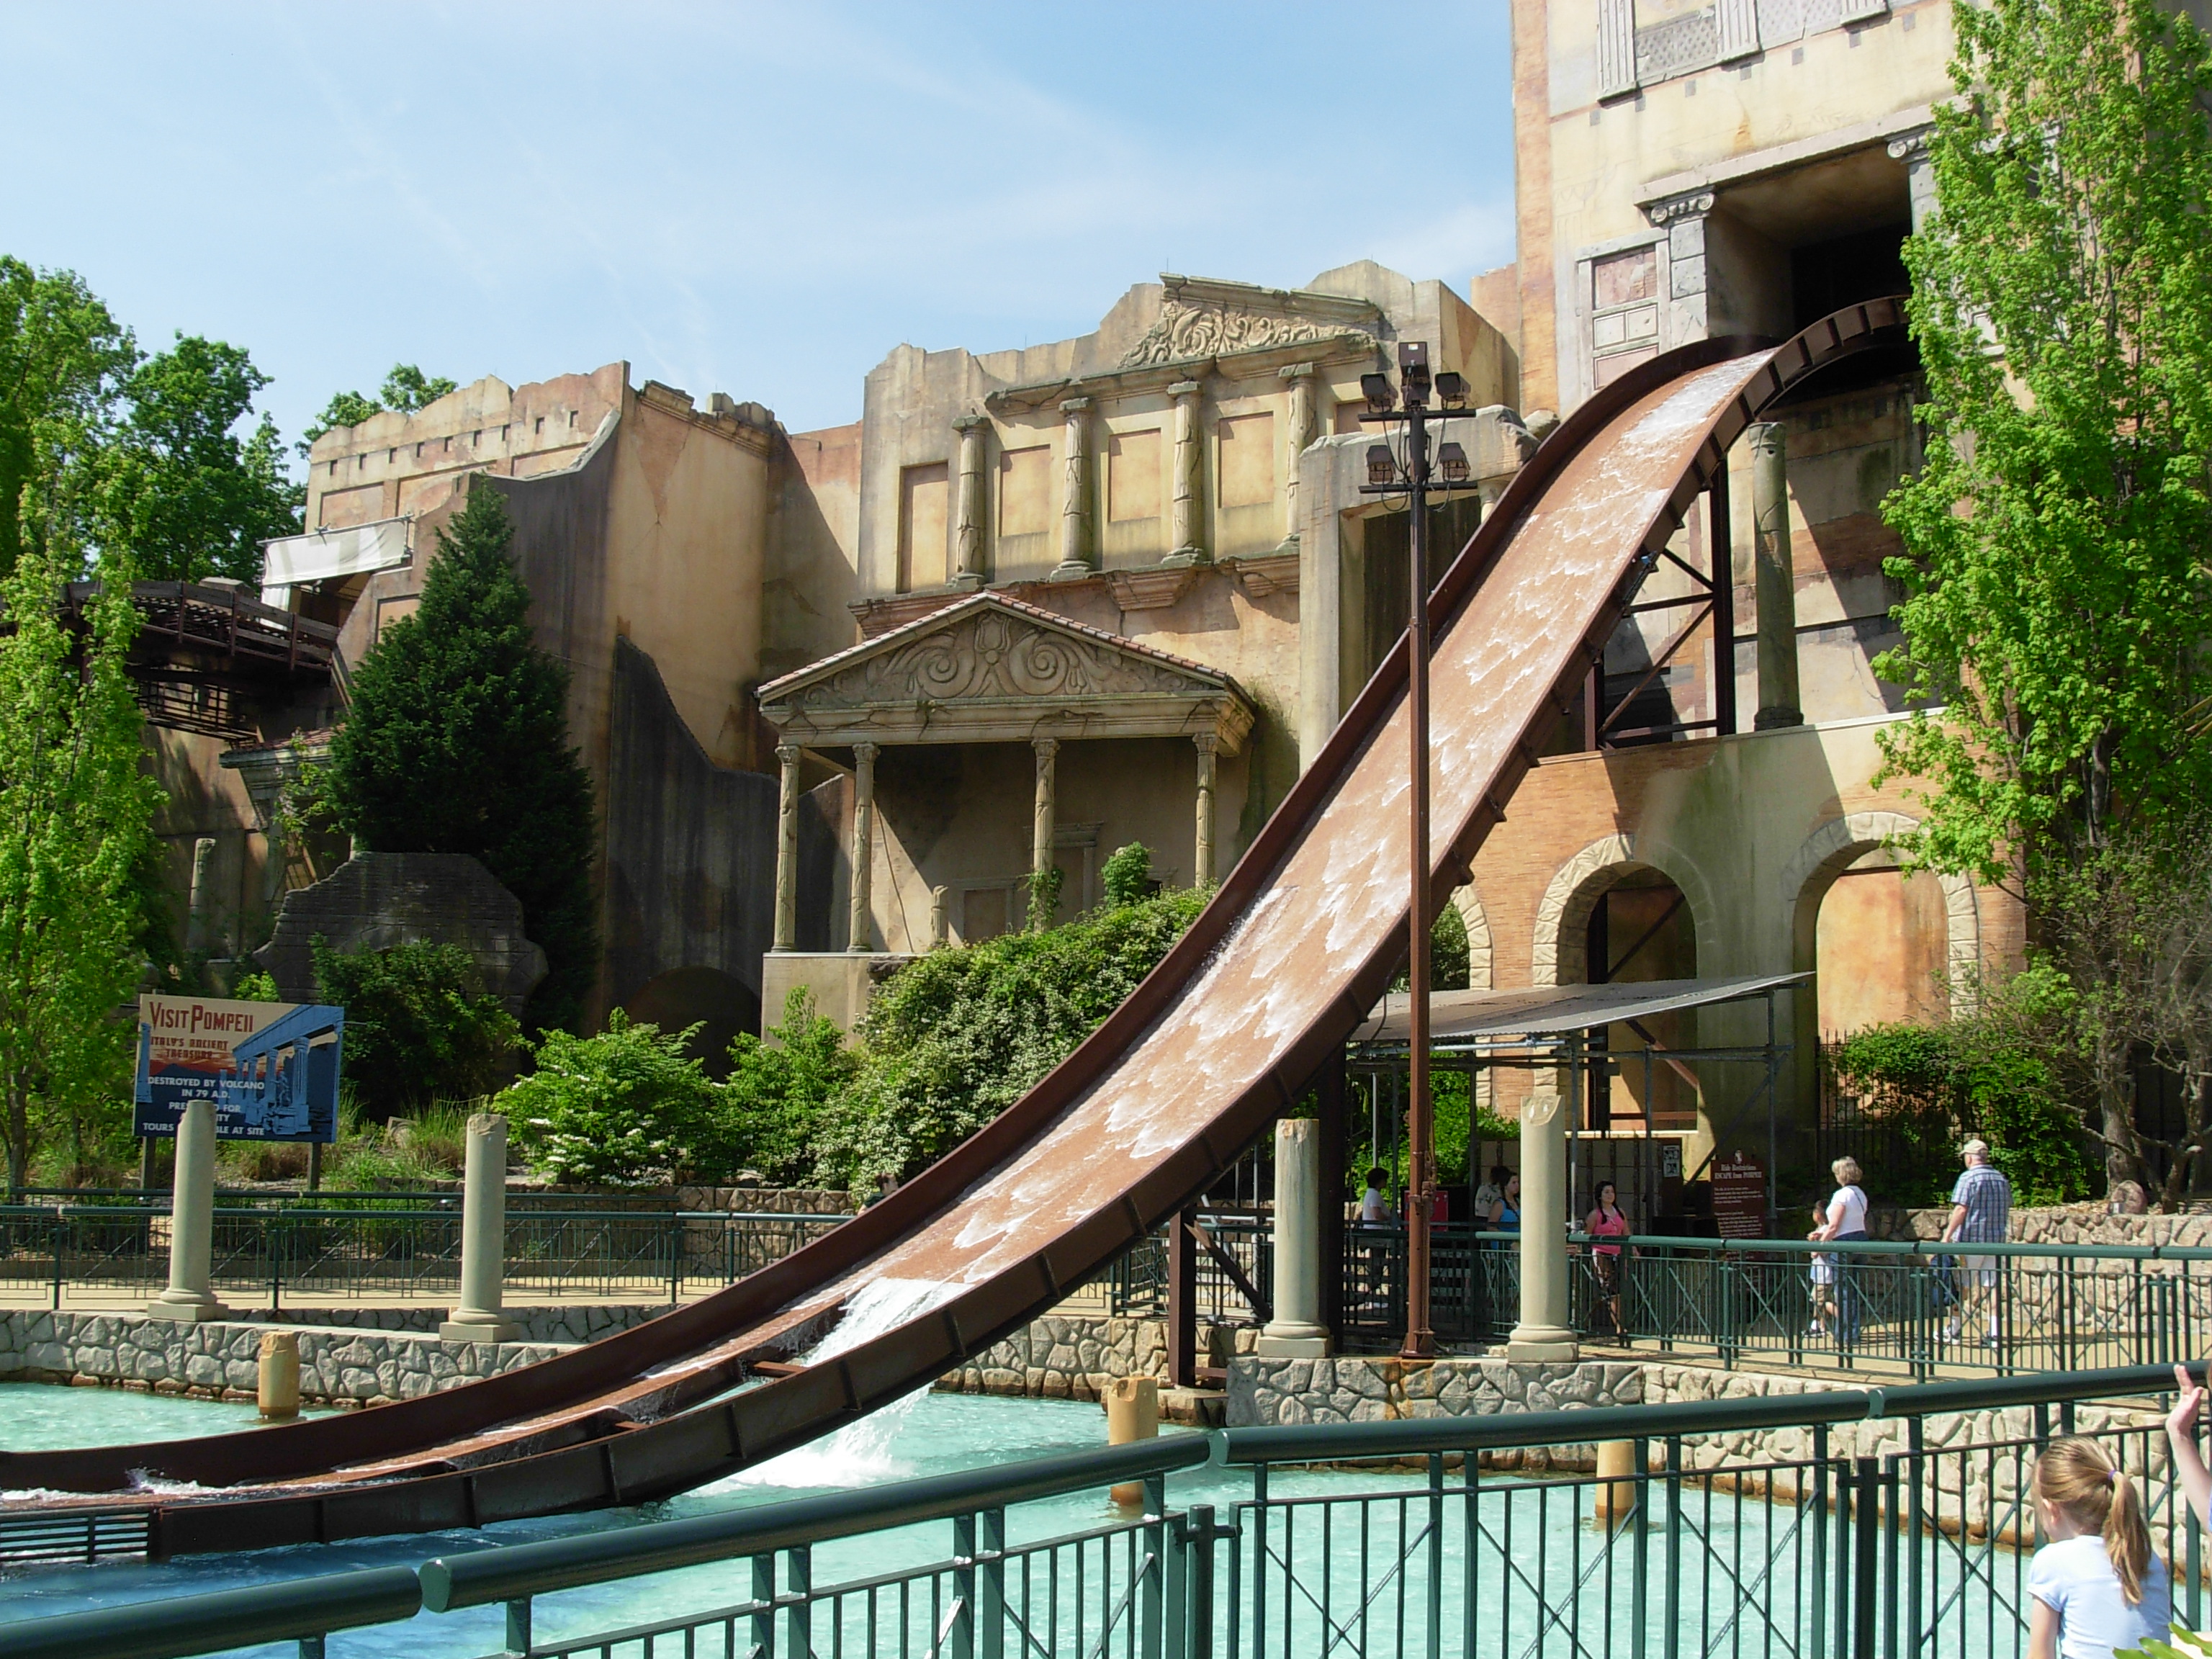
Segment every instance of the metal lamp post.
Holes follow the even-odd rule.
[[[1431,394],[1440,407],[1434,419],[1443,423],[1467,404],[1464,377],[1449,371],[1431,377],[1425,342],[1400,343],[1398,386],[1382,372],[1362,375],[1366,421],[1403,428],[1402,458],[1387,441],[1368,448],[1365,495],[1409,497],[1408,710],[1411,831],[1408,976],[1410,994],[1407,1327],[1401,1358],[1417,1360],[1434,1356],[1430,1308],[1431,1225],[1435,1195],[1434,1126],[1429,1072],[1431,1014],[1431,903],[1429,747],[1429,496],[1471,488],[1465,451],[1457,442],[1442,442],[1431,467],[1429,430]]]

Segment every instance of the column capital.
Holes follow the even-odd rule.
[[[1046,737],[1032,738],[1031,744],[1036,757],[1040,762],[1052,759],[1056,754],[1060,740],[1055,738]]]
[[[988,429],[992,426],[992,421],[988,416],[979,412],[971,412],[957,417],[951,423],[954,430],[963,434]]]
[[[1310,362],[1283,366],[1278,372],[1279,379],[1287,381],[1310,380],[1316,375],[1317,366]]]
[[[1080,396],[1062,400],[1058,406],[1063,414],[1072,417],[1089,412],[1094,407],[1095,400],[1089,396]]]
[[[1219,740],[1218,731],[1206,731],[1192,734],[1194,744],[1201,755],[1212,755],[1218,752]]]
[[[1193,398],[1198,395],[1203,389],[1201,382],[1195,380],[1187,380],[1170,384],[1165,389],[1168,394],[1177,398]]]
[[[1684,192],[1644,204],[1644,210],[1650,224],[1656,228],[1667,228],[1677,221],[1705,216],[1714,210],[1716,197],[1711,189]]]
[[[804,754],[803,745],[793,743],[779,743],[775,749],[775,754],[781,763],[787,766],[798,763]]]
[[[852,745],[856,763],[871,765],[880,755],[882,745],[871,741],[858,741]]]
[[[1885,147],[1887,155],[1893,160],[1909,163],[1926,159],[1935,128],[1930,124],[1911,129],[1891,137]]]

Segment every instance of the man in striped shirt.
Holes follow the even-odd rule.
[[[1998,1243],[2006,1241],[2013,1194],[2008,1178],[1992,1164],[1987,1143],[1978,1138],[1968,1140],[1961,1149],[1966,1167],[1951,1192],[1953,1208],[1944,1238],[1960,1243]],[[1955,1342],[1961,1339],[1961,1318],[1971,1302],[1986,1310],[1986,1346],[1996,1347],[1998,1339],[2000,1306],[1993,1292],[1997,1279],[1998,1258],[1984,1255],[1960,1258],[1960,1304],[1947,1327],[1946,1339]]]

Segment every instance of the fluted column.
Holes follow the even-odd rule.
[[[1319,434],[1315,385],[1316,368],[1312,363],[1288,365],[1279,371],[1279,376],[1290,388],[1288,413],[1290,457],[1285,492],[1285,535],[1280,551],[1295,552],[1301,540],[1299,459]]]
[[[1194,380],[1171,384],[1167,390],[1175,399],[1172,514],[1170,528],[1174,546],[1164,563],[1187,565],[1207,562],[1208,556],[1205,547],[1202,498],[1203,459],[1202,455],[1201,384]]]
[[[956,565],[951,585],[974,590],[987,585],[985,544],[985,483],[986,437],[991,423],[987,416],[970,414],[953,422],[959,440],[954,546]]]
[[[1095,574],[1090,532],[1091,508],[1090,415],[1094,401],[1088,398],[1072,398],[1059,404],[1065,419],[1061,562],[1051,572],[1051,580],[1080,580]]]
[[[1320,1358],[1329,1352],[1329,1331],[1322,1322],[1322,1207],[1324,1199],[1321,1174],[1322,1125],[1316,1118],[1282,1119],[1276,1125],[1273,1233],[1274,1257],[1273,1316],[1258,1338],[1257,1351],[1262,1357]]]
[[[1540,1073],[1521,1110],[1520,1133],[1522,1194],[1519,1245],[1521,1282],[1518,1320],[1505,1349],[1508,1360],[1537,1363],[1572,1363],[1578,1356],[1578,1340],[1569,1322],[1567,1236],[1565,1103],[1572,1097],[1556,1073]]]
[[[872,928],[872,823],[874,813],[874,767],[879,746],[872,743],[856,743],[854,746],[854,790],[852,831],[848,951],[864,952],[871,949]]]
[[[775,751],[780,763],[780,787],[774,927],[772,950],[780,953],[796,950],[796,887],[798,870],[798,829],[801,748],[795,744],[779,744]]]
[[[1201,887],[1211,884],[1214,878],[1213,831],[1218,738],[1213,732],[1196,734],[1193,739],[1197,750],[1194,884]]]
[[[1753,721],[1757,731],[1802,725],[1787,486],[1786,429],[1780,422],[1751,425],[1747,434],[1752,456],[1759,705]]]
[[[1035,782],[1031,874],[1034,881],[1052,867],[1055,833],[1056,802],[1055,758],[1059,743],[1050,738],[1032,740],[1035,757]],[[1052,919],[1048,916],[1038,917],[1039,926],[1049,926]]]

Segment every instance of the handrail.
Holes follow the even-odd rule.
[[[980,1511],[1187,1468],[1209,1462],[1212,1436],[1186,1434],[1103,1449],[920,1479],[712,1515],[434,1559],[420,1568],[423,1607],[442,1612],[738,1557],[763,1554],[859,1534]]]
[[[161,1600],[156,1603],[132,1602],[46,1618],[0,1620],[0,1659],[79,1659],[88,1653],[104,1659],[180,1659],[205,1652],[324,1635],[331,1632],[410,1619],[422,1607],[422,1585],[414,1571],[391,1567],[326,1575],[302,1580]]]
[[[0,1659],[169,1659],[386,1621],[496,1603],[720,1560],[769,1553],[890,1528],[966,1515],[1196,1467],[1399,1459],[1441,1453],[1771,1430],[2153,1395],[2172,1390],[2172,1368],[2143,1365],[2076,1373],[1686,1403],[1212,1431],[966,1471],[714,1514],[439,1557],[419,1566],[342,1573],[159,1602],[155,1618],[145,1602],[0,1625]]]
[[[507,1212],[507,1223],[543,1219],[595,1219],[656,1223],[732,1221],[838,1224],[852,1219],[849,1214],[707,1211],[645,1211],[544,1208]],[[349,1208],[316,1209],[217,1206],[210,1213],[223,1219],[360,1220],[384,1223],[427,1218],[459,1221],[463,1212],[458,1207],[371,1210]],[[167,1207],[54,1205],[0,1205],[0,1220],[14,1218],[107,1219],[168,1215]]]

